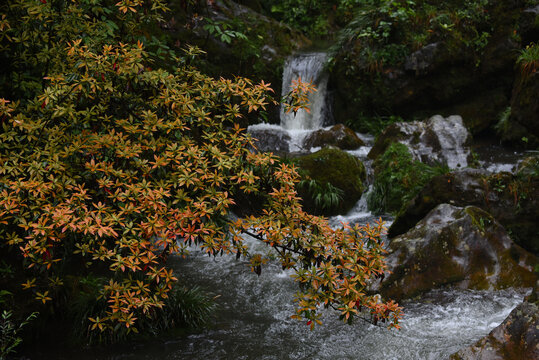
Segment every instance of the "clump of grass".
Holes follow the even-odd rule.
[[[517,64],[520,65],[523,78],[526,79],[533,74],[539,69],[539,45],[534,43],[530,43],[525,49],[521,50],[519,57],[517,59]]]
[[[216,306],[214,298],[196,286],[190,288],[177,284],[170,292],[162,308],[151,308],[149,316],[139,314],[135,327],[120,327],[113,329],[106,329],[102,331],[90,331],[92,324],[88,318],[102,318],[106,316],[107,304],[101,294],[104,278],[89,275],[75,280],[70,300],[67,306],[68,319],[72,327],[73,343],[81,342],[81,338],[87,344],[109,344],[121,342],[137,338],[152,337],[169,331],[181,329],[196,329],[205,326],[215,311]]]
[[[304,179],[298,183],[298,188],[307,190],[307,191],[315,202],[315,205],[318,210],[327,210],[332,209],[338,207],[341,203],[343,199],[344,191],[334,186],[330,182],[324,184],[314,179]]]

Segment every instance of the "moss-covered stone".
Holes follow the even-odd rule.
[[[394,239],[390,244],[390,253],[387,257],[390,273],[375,290],[390,298],[400,299],[411,297],[434,288],[445,286],[452,286],[469,289],[501,289],[511,287],[529,287],[534,285],[537,279],[534,267],[539,258],[524,250],[510,239],[505,230],[492,216],[480,208],[472,207],[461,208],[446,204],[441,204],[433,210],[409,232]]]
[[[460,168],[468,166],[468,160],[470,157],[470,150],[468,146],[472,136],[464,126],[462,117],[455,115],[449,116],[445,118],[439,115],[435,115],[424,121],[401,122],[397,122],[390,125],[379,135],[373,147],[368,155],[369,158],[374,159],[383,154],[390,145],[397,142],[406,145],[414,160],[417,160],[432,166],[443,165],[453,169]]]
[[[330,147],[326,147],[321,150],[314,153],[297,158],[295,161],[307,179],[313,179],[321,185],[324,186],[329,183],[343,192],[342,196],[342,200],[338,206],[327,209],[321,209],[315,205],[315,200],[310,192],[306,189],[300,189],[300,194],[304,201],[304,206],[306,210],[312,213],[328,215],[341,214],[345,213],[350,210],[359,199],[364,190],[363,182],[366,180],[366,172],[364,166],[359,159],[339,149]]]

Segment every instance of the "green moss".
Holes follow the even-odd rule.
[[[337,206],[331,209],[318,209],[315,205],[315,200],[309,192],[299,190],[304,200],[304,204],[309,211],[327,214],[343,213],[351,209],[364,190],[363,182],[366,177],[365,169],[361,161],[349,154],[339,149],[327,147],[317,152],[304,156],[295,160],[300,169],[303,174],[304,179],[313,179],[323,188],[331,188],[326,185],[330,183],[332,187],[340,189],[343,193],[342,202]]]
[[[406,146],[400,143],[393,143],[387,149],[374,163],[375,175],[373,190],[368,199],[369,209],[377,213],[389,212],[396,213],[410,200],[417,195],[423,186],[433,177],[447,172],[449,170],[444,167],[432,167],[418,161],[414,161]]]

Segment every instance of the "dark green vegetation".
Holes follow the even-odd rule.
[[[295,318],[305,319],[310,327],[321,324],[319,309],[333,306],[345,320],[366,315],[397,328],[401,310],[395,302],[379,303],[364,290],[369,279],[383,273],[382,225],[351,231],[331,228],[326,220],[304,212],[295,188],[300,179],[294,168],[269,154],[251,152],[252,140],[240,125],[265,116],[277,102],[267,81],[256,82],[235,74],[252,71],[260,76],[267,70],[258,63],[273,64],[269,71],[277,74],[279,56],[263,57],[263,37],[279,31],[288,51],[298,46],[293,30],[240,8],[234,2],[184,1],[173,3],[177,12],[165,15],[166,1],[99,0],[13,0],[0,4],[0,94],[0,261],[2,276],[0,280],[3,340],[1,358],[8,355],[20,341],[23,323],[28,345],[35,341],[70,341],[69,334],[80,344],[109,343],[132,337],[154,335],[173,328],[203,325],[214,309],[210,296],[178,282],[178,276],[167,261],[174,256],[186,256],[192,244],[210,256],[228,254],[247,261],[254,273],[260,274],[267,255],[251,254],[241,235],[247,231],[275,250],[274,261],[279,261],[284,269],[294,269],[299,287]],[[329,186],[325,175],[310,187],[343,196],[336,188],[361,194],[364,169],[357,160],[350,178]],[[232,220],[229,214],[236,199],[250,194],[261,197],[260,215]],[[305,107],[302,100],[309,85],[303,84],[291,92],[290,99],[295,110]],[[220,71],[221,59],[237,60],[234,68]],[[335,198],[314,197],[318,206],[335,204]],[[353,169],[346,163],[338,165],[346,178]],[[356,160],[343,152],[347,162]]]
[[[374,188],[368,199],[369,209],[380,214],[385,212],[398,213],[401,208],[418,193],[431,178],[437,175],[444,174],[450,170],[443,166],[433,167],[413,159],[406,146],[400,143],[392,143],[384,153],[375,160],[374,165]]]
[[[327,37],[331,36],[340,28],[344,26],[352,19],[354,14],[360,7],[373,2],[372,0],[269,0],[264,2],[263,8],[277,19],[282,21],[314,38]]]
[[[453,114],[462,115],[468,128],[475,132],[481,131],[493,125],[494,119],[509,103],[514,76],[514,66],[519,50],[537,38],[537,23],[525,9],[534,5],[535,1],[511,1],[485,0],[463,1],[405,0],[399,1],[382,1],[358,7],[353,19],[340,33],[338,42],[333,49],[332,72],[332,83],[337,93],[335,112],[336,119],[359,128],[364,128],[364,119],[393,116],[397,115],[409,119],[440,113],[445,116]]]

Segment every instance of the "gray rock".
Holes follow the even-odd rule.
[[[417,74],[424,74],[433,68],[433,63],[436,58],[436,54],[439,47],[439,43],[433,43],[425,46],[419,50],[413,53],[407,58],[405,62],[404,67],[406,71],[413,71]]]
[[[289,143],[291,139],[290,135],[286,131],[275,126],[275,127],[268,128],[262,127],[264,128],[249,127],[248,131],[255,140],[256,138],[255,144],[257,151],[264,152],[268,151],[273,152],[280,154],[287,153],[290,151],[289,147]]]

